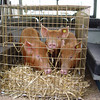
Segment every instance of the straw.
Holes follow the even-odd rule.
[[[52,73],[47,75],[42,71],[35,71],[27,65],[28,66],[20,65],[16,66],[18,67],[12,67],[9,71],[5,70],[5,74],[2,74],[1,85],[2,89],[1,89],[4,94],[11,96],[14,98],[23,97],[24,93],[28,98],[46,98],[51,100],[51,98],[64,98],[70,100],[70,98],[78,98],[83,96],[89,86],[89,82],[84,80],[84,76],[80,76],[77,74],[75,78],[75,74],[74,76],[73,72],[71,72],[66,75],[61,75],[59,71],[52,71]]]

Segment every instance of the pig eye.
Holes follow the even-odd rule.
[[[39,58],[41,56],[38,55],[37,57]]]
[[[72,59],[73,56],[68,57],[71,59]]]
[[[41,56],[37,55],[37,58],[40,59],[40,57]]]
[[[58,36],[57,38],[59,39],[61,37]]]

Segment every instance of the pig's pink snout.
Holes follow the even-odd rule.
[[[51,69],[45,69],[45,74],[50,74],[51,73]]]
[[[55,49],[56,47],[56,43],[50,43],[49,42],[48,47],[51,48]]]
[[[67,70],[63,69],[62,71],[61,69],[61,74],[67,75],[65,74],[67,74]]]

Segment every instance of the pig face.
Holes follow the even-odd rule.
[[[24,45],[24,49],[26,54],[24,55],[26,55],[25,59],[25,63],[29,63],[29,65],[33,66],[38,69],[42,69],[40,70],[44,69],[45,73],[47,74],[51,72],[50,65],[49,64],[49,60],[47,52],[47,48],[46,48],[45,44],[39,41],[35,41],[34,43],[31,43],[27,41],[25,41]]]
[[[41,26],[41,31],[42,37],[45,37],[46,39],[46,44],[49,50],[50,49],[55,49],[62,48],[60,47],[64,45],[63,44],[62,38],[66,38],[69,34],[68,28],[70,27],[63,28],[58,30],[48,30],[48,28],[47,28],[42,25]]]
[[[66,44],[66,47],[65,45],[61,51],[61,58],[62,56],[61,63],[62,63],[61,66],[61,74],[67,74],[68,70],[70,70],[70,68],[74,67],[76,63],[76,61],[79,61],[74,59],[79,58],[79,55],[81,51],[81,43],[79,43],[75,45],[73,45],[74,43],[71,44],[69,45],[70,44]]]

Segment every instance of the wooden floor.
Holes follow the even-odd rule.
[[[100,92],[97,87],[95,82],[94,82],[88,69],[85,70],[87,70],[86,73],[86,79],[91,81],[90,82],[91,85],[86,93],[83,98],[83,100],[100,100]],[[0,100],[13,100],[13,98],[6,96],[0,96]],[[25,98],[16,98],[18,99],[14,99],[17,100],[29,100]],[[33,98],[32,100],[34,100]]]

